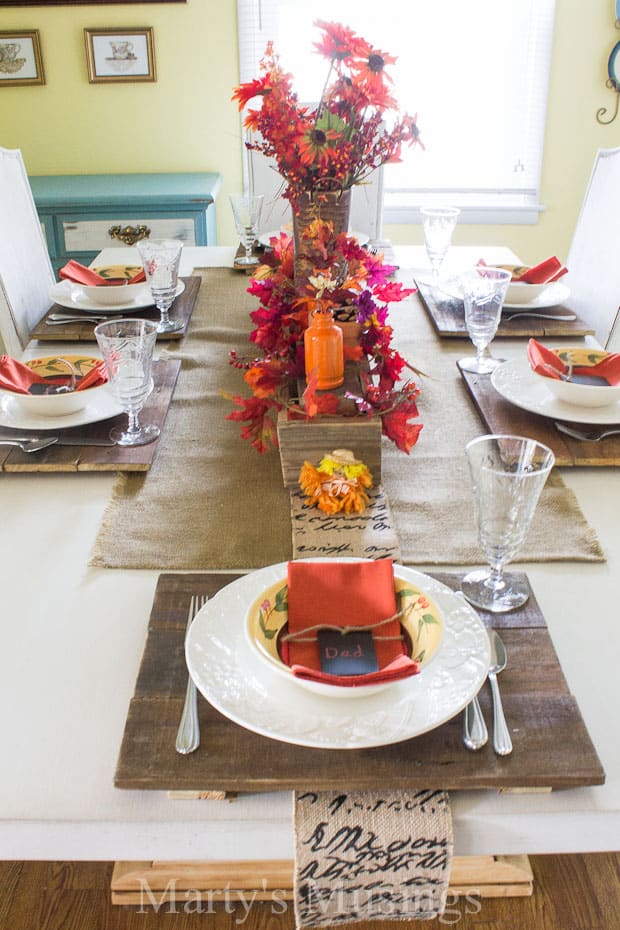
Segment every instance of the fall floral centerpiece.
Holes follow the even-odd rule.
[[[408,375],[414,371],[392,345],[392,329],[388,322],[388,304],[403,299],[413,291],[390,279],[396,268],[384,263],[382,256],[364,248],[319,210],[296,230],[295,240],[283,232],[274,238],[248,289],[261,305],[249,315],[255,327],[249,337],[257,352],[245,359],[231,352],[230,363],[242,370],[251,397],[228,395],[238,408],[227,417],[243,424],[241,433],[260,453],[277,444],[277,414],[284,409],[290,417],[365,415],[381,417],[382,432],[407,453],[417,440],[422,424],[412,422],[418,415],[416,399],[420,389]],[[323,35],[315,48],[329,59],[329,74],[318,106],[312,110],[299,104],[290,76],[284,72],[270,44],[267,48],[260,78],[237,88],[232,96],[243,110],[252,98],[261,97],[263,106],[246,114],[245,126],[261,134],[249,147],[274,158],[287,187],[283,194],[291,203],[294,215],[300,213],[305,199],[324,204],[328,198],[339,198],[384,163],[399,160],[402,145],[418,142],[416,121],[405,115],[386,128],[386,112],[395,108],[385,67],[395,60],[339,24],[318,22]],[[359,390],[339,394],[318,390],[311,372],[301,398],[294,387],[304,374],[304,335],[311,312],[328,308],[336,321],[355,321],[359,331],[357,345],[344,349],[347,360],[361,362]],[[305,270],[302,281],[297,273],[297,252],[303,248]]]
[[[332,191],[341,193],[364,181],[372,171],[386,163],[400,160],[401,146],[417,143],[419,134],[415,119],[407,115],[393,119],[391,127],[386,124],[396,114],[397,104],[390,92],[391,79],[386,71],[386,66],[395,62],[395,58],[375,48],[368,42],[340,24],[318,21],[322,37],[314,46],[329,62],[327,78],[318,104],[314,109],[301,105],[293,88],[291,75],[282,70],[279,58],[269,43],[261,64],[261,77],[237,87],[233,95],[241,111],[255,98],[261,98],[260,109],[249,108],[244,119],[245,127],[260,136],[254,141],[245,143],[248,147],[274,159],[278,170],[287,186],[283,193],[296,210],[303,195]]]

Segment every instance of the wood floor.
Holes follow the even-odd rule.
[[[245,930],[294,930],[292,910],[283,911],[285,905],[278,901],[245,907],[240,903],[211,905],[206,899],[199,905],[194,901],[194,913],[185,912],[183,903],[178,901],[175,912],[170,913],[170,905],[164,905],[158,910],[111,906],[109,891],[112,865],[105,863],[66,863],[0,862],[0,930],[163,930],[234,930],[241,927]],[[620,853],[583,855],[530,857],[535,877],[535,892],[531,898],[450,901],[442,918],[425,922],[363,923],[348,925],[358,930],[437,929],[451,926],[461,930],[620,930]]]

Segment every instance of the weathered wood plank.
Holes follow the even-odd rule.
[[[430,784],[449,789],[570,787],[604,782],[604,773],[575,701],[568,688],[538,604],[533,596],[525,609],[503,617],[501,627],[510,662],[500,681],[515,750],[510,757],[497,757],[489,744],[477,753],[467,752],[462,746],[461,715],[429,733],[395,745],[363,750],[320,750],[286,744],[260,736],[232,723],[203,700],[199,701],[200,720],[209,747],[182,758],[174,751],[175,736],[183,702],[186,677],[183,643],[190,594],[213,593],[236,576],[193,574],[161,574],[157,587],[145,649],[129,711],[115,777],[116,787],[132,789],[258,791],[293,789],[331,790],[346,782],[350,789],[369,790],[378,787],[408,788]],[[491,722],[490,693],[486,685],[479,694],[484,715]],[[436,577],[457,589],[460,576],[443,573]]]
[[[555,454],[557,466],[616,466],[620,464],[620,436],[610,437],[603,442],[587,442],[570,439],[556,430],[553,420],[524,410],[508,402],[494,389],[489,375],[479,375],[461,370],[462,377],[486,430],[495,434],[507,433],[521,435],[538,441],[549,447]]]
[[[94,334],[95,324],[87,322],[69,323],[48,325],[46,321],[51,313],[70,313],[70,309],[54,303],[50,309],[30,333],[30,338],[42,341],[81,342],[96,341]],[[202,279],[198,276],[180,278],[185,284],[185,290],[176,298],[170,312],[172,318],[182,320],[183,328],[177,332],[172,333],[158,334],[157,341],[179,340],[185,336],[194,307]],[[161,313],[154,307],[140,308],[139,314],[141,318],[158,321]],[[76,316],[81,312],[76,309]],[[96,314],[96,307],[92,310]]]
[[[502,315],[496,337],[527,337],[542,338],[586,335],[594,333],[594,329],[577,316],[574,320],[553,319],[553,314],[564,316],[571,312],[567,308],[559,306],[545,309],[546,319]],[[417,282],[419,296],[439,336],[454,338],[469,338],[465,321],[462,301],[435,289],[433,285]]]
[[[107,446],[102,447],[89,445],[88,439],[106,439],[112,427],[118,424],[125,425],[127,421],[126,413],[116,417],[72,429],[58,430],[58,434],[77,435],[84,438],[84,443],[79,446],[54,445],[35,453],[23,453],[18,447],[0,446],[0,470],[7,472],[95,472],[108,471],[147,472],[158,451],[158,441],[142,446],[135,447]],[[141,421],[157,424],[163,431],[167,414],[181,366],[180,360],[160,360],[153,363],[153,375],[155,386],[141,413]],[[24,430],[15,430],[16,435],[23,434]]]

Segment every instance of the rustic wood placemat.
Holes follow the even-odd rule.
[[[566,320],[554,319],[554,315],[565,316],[572,312],[567,308],[559,306],[545,309],[545,318],[520,317],[516,314],[503,313],[495,337],[531,337],[535,338],[569,336],[575,337],[593,333],[594,329],[576,315],[574,320]],[[418,293],[438,335],[444,337],[469,338],[464,317],[463,301],[437,290],[433,285],[417,281]]]
[[[204,742],[192,756],[179,756],[175,750],[175,738],[184,698],[187,673],[184,658],[184,640],[188,607],[191,594],[213,594],[239,576],[209,573],[165,574],[159,576],[142,660],[128,714],[115,776],[116,787],[132,789],[256,792],[279,790],[334,790],[346,782],[348,789],[435,787],[449,789],[564,787],[603,784],[605,775],[573,696],[569,691],[543,617],[533,593],[524,609],[492,618],[492,625],[501,630],[510,661],[500,680],[505,710],[513,736],[514,750],[510,757],[498,757],[489,744],[475,754],[464,749],[461,739],[461,714],[432,732],[398,744],[363,750],[324,750],[300,747],[263,737],[234,724],[199,697],[199,714]],[[492,717],[488,685],[480,693],[481,707],[490,726]],[[458,590],[461,574],[437,573],[433,577]],[[481,613],[485,624],[490,625],[490,615]],[[231,616],[230,623],[242,622],[242,618]]]
[[[551,448],[555,455],[557,466],[620,466],[620,436],[612,436],[600,442],[575,440],[557,431],[552,419],[526,411],[505,400],[493,387],[490,375],[477,374],[464,371],[459,367],[462,377],[486,429],[490,433],[519,435],[536,440]]]
[[[44,432],[49,434],[74,438],[79,437],[82,441],[80,445],[54,445],[35,453],[26,453],[15,447],[0,445],[0,472],[97,472],[104,471],[143,472],[148,471],[157,453],[159,444],[158,440],[147,445],[130,448],[116,445],[102,447],[90,445],[88,440],[107,439],[111,428],[116,424],[127,424],[127,414],[122,414],[99,422],[69,429]],[[161,360],[153,363],[154,388],[140,415],[142,422],[156,424],[163,430],[166,417],[181,366],[180,360]],[[12,430],[1,428],[2,436],[22,436],[32,432],[31,430]]]
[[[30,338],[42,341],[77,341],[81,342],[90,341],[95,341],[94,330],[96,324],[85,322],[55,324],[51,325],[46,322],[51,313],[70,313],[71,309],[54,303],[50,309],[30,333]],[[171,317],[182,321],[184,327],[177,332],[158,334],[158,341],[179,340],[185,336],[196,301],[202,278],[198,276],[180,278],[185,284],[185,290],[175,299],[170,312]],[[160,320],[160,313],[153,305],[127,314],[131,316],[156,321]],[[78,309],[75,316],[80,315]],[[95,308],[93,313],[97,315]],[[85,318],[89,315],[84,313]]]

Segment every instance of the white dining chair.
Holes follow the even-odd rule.
[[[604,346],[615,351],[620,348],[620,326],[616,324],[620,299],[620,261],[618,256],[620,247],[620,148],[598,150],[576,225],[566,263],[569,272],[564,279],[571,292],[565,303],[595,330],[596,339]]]
[[[6,353],[19,358],[27,345],[30,332],[50,307],[50,290],[55,280],[52,266],[20,150],[0,149],[0,336]]]

